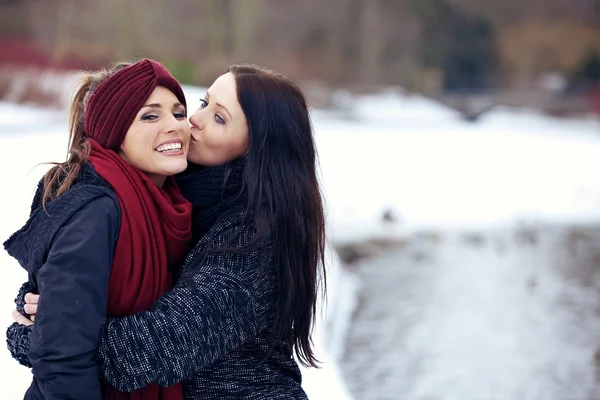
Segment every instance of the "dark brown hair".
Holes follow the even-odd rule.
[[[273,324],[273,342],[282,341],[294,351],[299,361],[304,365],[316,367],[318,362],[314,354],[311,333],[315,321],[316,307],[320,289],[325,293],[325,222],[324,207],[317,175],[317,152],[306,99],[297,85],[285,76],[255,65],[243,64],[229,67],[228,71],[235,76],[238,99],[247,119],[249,134],[249,149],[244,176],[244,183],[248,191],[248,209],[253,210],[258,236],[264,228],[274,240],[274,264],[277,272],[278,286],[278,296]]]
[[[56,198],[67,191],[72,185],[79,173],[83,164],[87,161],[90,151],[90,147],[87,135],[84,130],[84,124],[85,110],[89,99],[94,90],[105,80],[121,69],[132,64],[128,62],[120,62],[111,67],[94,72],[86,72],[81,79],[77,87],[77,91],[70,105],[68,153],[66,161],[61,163],[49,163],[54,165],[44,176],[44,190],[42,198],[42,204],[45,210],[47,202]]]

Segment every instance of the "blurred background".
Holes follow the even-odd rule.
[[[309,99],[320,157],[321,175],[328,213],[330,256],[329,298],[315,334],[326,368],[304,371],[305,385],[311,399],[505,400],[590,400],[600,398],[600,0],[126,0],[0,0],[0,175],[7,194],[0,196],[0,235],[5,238],[25,222],[34,188],[45,167],[33,168],[40,162],[64,160],[67,136],[67,109],[77,70],[91,70],[115,61],[149,57],[162,61],[184,85],[190,109],[197,107],[205,89],[232,63],[254,62],[284,73],[298,82]],[[4,271],[0,301],[0,321],[9,324],[13,297],[26,275],[2,249],[0,263]],[[0,350],[0,398],[21,397],[31,376]]]
[[[144,56],[158,59],[165,63],[183,83],[206,85],[231,62],[251,61],[267,65],[307,84],[314,83],[326,90],[341,87],[364,91],[390,85],[425,94],[444,102],[457,103],[466,95],[484,99],[486,103],[539,107],[550,113],[562,114],[579,113],[589,110],[592,94],[600,76],[600,2],[596,0],[513,0],[499,1],[467,0],[330,0],[325,3],[318,0],[201,0],[131,0],[127,1],[107,0],[3,0],[0,21],[0,62],[3,66],[0,84],[0,94],[7,94],[12,69],[31,68],[61,70],[77,68],[93,68],[118,60]]]

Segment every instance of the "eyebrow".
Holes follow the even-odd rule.
[[[148,104],[141,107],[143,108],[162,108],[162,105],[159,103],[151,103],[153,104]],[[183,104],[179,102],[175,103],[174,102],[173,108],[180,107],[178,106],[183,106]]]
[[[217,102],[216,105],[219,107],[223,108],[228,115],[230,119],[234,119],[231,116],[231,114],[226,107],[221,104]],[[210,100],[210,95],[208,91],[206,93],[206,98]]]

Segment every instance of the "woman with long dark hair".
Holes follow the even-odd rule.
[[[176,179],[181,191],[193,205],[192,246],[187,255],[175,288],[160,298],[150,310],[126,317],[108,319],[103,328],[97,355],[101,376],[122,391],[132,391],[151,382],[166,386],[183,381],[185,399],[306,399],[296,359],[307,366],[318,366],[310,336],[320,289],[324,289],[325,218],[316,170],[317,160],[315,142],[306,101],[298,87],[286,77],[255,65],[234,65],[209,88],[200,108],[190,117],[192,136],[188,157],[191,166]]]

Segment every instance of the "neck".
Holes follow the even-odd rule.
[[[243,191],[242,176],[244,169],[245,160],[237,160],[227,164],[215,167],[202,167],[190,164],[185,172],[176,177],[179,188],[186,199],[194,205],[193,241],[199,240],[221,215],[234,209],[245,208],[247,196]]]
[[[143,173],[154,183],[157,187],[162,188],[166,182],[167,176],[141,171]],[[122,149],[116,152],[119,156],[129,164],[136,168],[137,168],[129,162],[128,158]]]
[[[163,187],[165,183],[167,178],[166,176],[153,174],[145,173],[152,182],[158,187]]]

